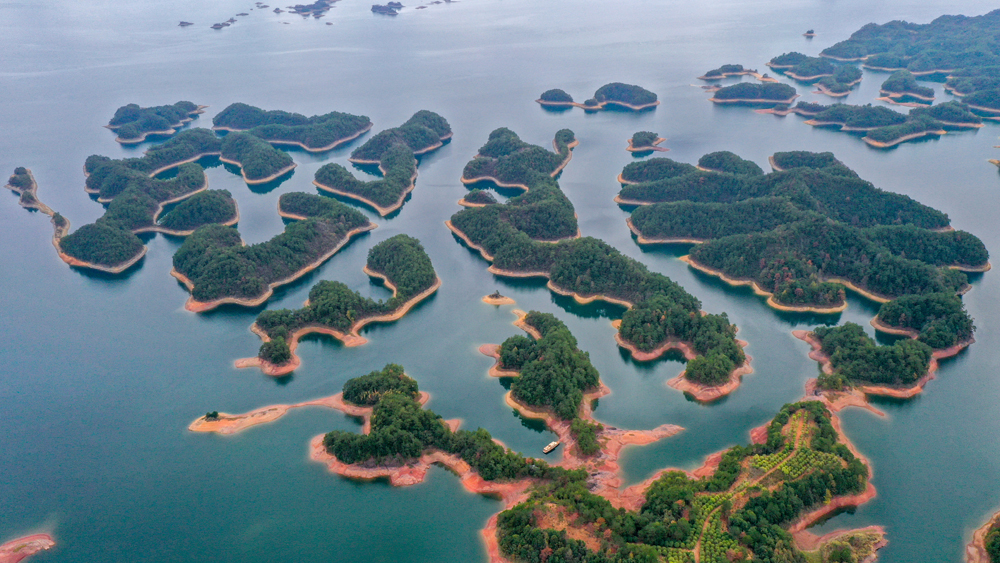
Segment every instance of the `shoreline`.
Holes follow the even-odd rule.
[[[530,187],[525,184],[517,183],[505,183],[492,176],[481,176],[469,179],[464,177],[464,171],[463,176],[459,178],[463,185],[469,185],[485,181],[491,182],[495,184],[499,187],[520,189],[526,192],[530,191]],[[579,144],[579,140],[575,139],[572,142],[567,144],[567,155],[563,161],[549,175],[554,178],[569,164],[573,157],[573,151]],[[554,138],[552,144],[556,154],[560,154]]]
[[[312,183],[321,190],[343,196],[363,203],[374,209],[382,217],[400,209],[404,204],[407,197],[415,188],[415,182],[418,174],[415,168],[409,184],[404,190],[396,202],[387,207],[381,206],[361,195],[331,187],[314,180]],[[379,167],[381,171],[381,165]]]
[[[915,92],[907,91],[898,92],[896,91],[891,91],[880,88],[879,92],[880,96],[898,100],[902,98],[912,98],[928,102],[933,102],[936,98],[932,95],[928,97]]]
[[[671,149],[657,146],[668,139],[659,136],[652,144],[644,146],[637,147],[633,145],[633,139],[629,138],[627,142],[628,144],[626,150],[629,152],[648,152],[652,151],[667,152]]]
[[[889,148],[898,145],[907,141],[927,136],[939,136],[947,134],[947,131],[943,130],[931,130],[902,136],[887,142],[881,142],[873,140],[865,135],[862,139],[865,143],[875,148]]]
[[[1000,511],[998,511],[982,526],[974,531],[971,541],[966,545],[966,563],[991,563],[991,559],[986,550],[985,541],[988,534],[993,526],[1000,526]]]
[[[279,140],[272,140],[261,137],[261,139],[273,145],[297,146],[310,153],[316,153],[325,152],[356,139],[373,128],[373,123],[370,122],[366,127],[347,137],[341,138],[334,141],[330,144],[322,147],[310,147],[299,141]],[[244,132],[250,129],[240,129],[222,126],[214,126],[210,129],[214,131],[237,132]]]
[[[868,403],[867,396],[879,396],[900,399],[909,399],[922,393],[927,383],[936,378],[936,372],[939,366],[938,360],[955,356],[968,346],[975,342],[973,338],[966,341],[959,342],[949,348],[933,350],[931,359],[928,366],[928,371],[923,375],[911,386],[887,386],[871,384],[856,384],[847,394],[859,393],[864,404]],[[811,331],[801,330],[793,330],[792,335],[810,345],[809,358],[820,363],[821,368],[824,373],[833,373],[833,367],[829,356],[822,352],[822,347],[818,340],[813,336]],[[819,390],[813,383],[812,393],[820,396],[841,394],[845,392]],[[860,405],[848,399],[848,404]],[[835,404],[840,399],[830,399]]]
[[[851,87],[858,82],[854,82],[847,86],[849,87],[848,91],[842,92],[835,92],[831,90],[822,84],[816,84],[817,90],[812,93],[816,94],[820,94],[825,95],[836,98],[844,97],[848,96],[851,92]]]
[[[496,306],[507,305],[515,305],[516,301],[510,297],[502,296],[498,298],[494,298],[489,295],[482,297],[482,302],[487,304]]]
[[[0,545],[0,563],[17,563],[38,553],[50,549],[56,545],[52,536],[46,533],[37,533],[12,539]]]
[[[708,101],[718,104],[737,104],[756,105],[771,104],[775,105],[782,104],[792,104],[800,95],[796,94],[790,98],[781,100],[774,100],[758,98],[751,99],[747,98],[719,99],[715,97],[709,98]]]
[[[412,151],[414,156],[422,155],[433,151],[444,146],[444,142],[452,138],[453,133],[449,132],[447,135],[439,137],[439,141],[431,145]],[[381,160],[364,159],[349,157],[348,161],[355,164],[372,165],[377,165],[381,166]]]
[[[602,110],[609,105],[622,107],[634,111],[640,111],[655,107],[661,104],[659,100],[647,104],[635,105],[625,102],[610,100],[599,102],[597,105],[589,106],[576,102],[557,102],[547,101],[540,99],[534,100],[544,107],[576,107],[591,111],[597,111]]]
[[[697,244],[703,244],[707,239],[687,238],[673,237],[654,239],[644,237],[639,229],[635,226],[630,217],[627,217],[626,223],[630,230],[636,237],[636,242],[641,245],[676,244],[684,243]]]
[[[124,145],[133,145],[140,144],[145,141],[148,136],[163,135],[174,135],[178,129],[189,123],[193,122],[196,116],[205,113],[204,109],[209,105],[198,105],[195,110],[186,113],[184,118],[175,123],[169,125],[169,129],[163,130],[143,132],[141,137],[133,139],[124,139],[116,135],[115,141]],[[102,126],[108,129],[115,132],[125,125],[113,125],[109,124]]]
[[[757,296],[767,297],[766,304],[770,307],[780,311],[825,314],[836,314],[846,310],[848,303],[846,298],[842,304],[828,307],[812,306],[794,306],[781,304],[774,300],[774,294],[763,289],[753,279],[744,279],[730,278],[721,271],[703,265],[690,258],[690,254],[678,258],[694,269],[718,278],[732,286],[750,286]],[[851,288],[860,293],[864,291],[831,278],[827,279],[820,278],[824,281],[833,281]],[[874,294],[868,294],[864,296],[871,295],[870,299],[876,300]]]
[[[180,166],[187,163],[195,162],[207,156],[217,156],[221,157],[221,151],[210,151],[199,153],[193,156],[176,162],[165,165],[150,172],[149,175],[152,178],[163,172]],[[85,186],[85,191],[88,193],[99,193],[89,190]],[[85,172],[85,177],[90,175]]]
[[[405,302],[394,311],[357,320],[346,333],[320,324],[311,324],[298,329],[290,334],[287,342],[291,356],[289,360],[282,364],[274,364],[256,356],[234,360],[234,367],[241,368],[259,367],[264,374],[274,377],[286,375],[301,366],[301,359],[295,352],[302,337],[308,334],[325,334],[340,340],[345,347],[356,347],[365,344],[369,341],[359,334],[360,329],[369,324],[376,322],[393,322],[403,317],[416,305],[437,291],[441,284],[441,279],[437,277],[434,284]],[[383,275],[364,266],[363,270],[367,275],[383,279],[385,285],[393,291],[393,296],[396,296],[396,287]],[[249,329],[261,338],[263,342],[268,342],[271,338],[254,322]]]
[[[258,179],[248,179],[241,162],[224,158],[220,155],[220,161],[240,167],[241,175],[244,181],[248,185],[257,185],[266,183],[277,179],[283,176],[297,167],[297,163],[293,162],[289,166],[285,167],[266,177]]]
[[[378,228],[375,224],[369,223],[345,233],[344,238],[332,249],[304,267],[294,272],[289,276],[271,283],[261,296],[254,298],[224,297],[215,300],[204,302],[198,301],[189,295],[184,307],[188,311],[199,313],[214,309],[223,304],[234,304],[249,307],[256,307],[267,301],[273,294],[275,288],[292,282],[320,266],[345,246],[357,235]],[[183,274],[172,268],[170,274],[186,286],[189,292],[194,290],[194,283]]]

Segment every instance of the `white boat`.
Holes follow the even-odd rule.
[[[560,445],[560,441],[553,441],[547,445],[543,448],[543,452],[544,454],[548,454],[549,453],[555,449]]]

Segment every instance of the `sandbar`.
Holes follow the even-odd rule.
[[[482,298],[483,302],[490,305],[500,306],[503,305],[512,305],[517,304],[515,300],[509,297],[503,296],[498,297],[494,297],[491,295],[487,295]]]
[[[288,166],[285,167],[266,177],[257,179],[250,179],[247,177],[242,165],[239,161],[224,158],[220,154],[220,161],[240,167],[242,177],[245,183],[249,185],[257,185],[266,183],[277,179],[292,171],[293,169],[297,167],[297,164],[293,162]]]
[[[338,139],[327,145],[320,147],[310,147],[299,141],[279,140],[266,139],[262,137],[262,139],[273,145],[297,146],[311,153],[325,152],[333,149],[343,144],[351,141],[359,137],[373,127],[373,123],[369,123],[368,125],[350,136]],[[249,129],[240,129],[228,127],[213,126],[211,130],[215,131],[238,132],[246,131]]]
[[[972,539],[966,547],[966,563],[991,563],[991,559],[985,547],[986,537],[992,528],[996,527],[1000,527],[1000,512],[997,512],[981,527],[974,532]]]
[[[55,542],[49,534],[41,533],[22,537],[3,543],[0,547],[0,563],[17,563],[39,552],[50,549],[55,546]]]
[[[198,301],[191,296],[185,303],[185,309],[192,312],[203,312],[214,309],[223,304],[234,304],[249,307],[255,307],[267,301],[273,294],[275,288],[292,282],[309,272],[317,268],[352,240],[354,236],[375,229],[377,225],[371,223],[354,229],[345,234],[344,238],[332,249],[304,267],[285,278],[272,282],[261,296],[254,298],[225,297],[206,302]],[[183,274],[172,268],[170,274],[184,284],[190,292],[194,290],[194,283]]]
[[[629,152],[648,152],[653,151],[666,152],[671,149],[657,146],[668,139],[659,136],[652,144],[643,146],[634,146],[632,137],[628,139],[628,145],[626,149]]]
[[[291,333],[287,342],[291,355],[290,360],[281,364],[274,364],[259,357],[254,357],[239,359],[234,362],[235,368],[259,367],[265,374],[276,377],[288,374],[301,365],[301,358],[295,354],[300,338],[308,334],[326,334],[339,340],[347,347],[355,347],[367,343],[367,339],[359,335],[359,331],[366,325],[377,322],[391,322],[400,319],[413,307],[437,291],[441,284],[441,279],[436,277],[434,284],[405,302],[393,312],[380,315],[375,315],[357,320],[346,333],[323,325],[316,324],[303,327]],[[397,292],[395,286],[382,274],[366,268],[362,269],[367,275],[383,279],[385,285],[393,291],[393,297]],[[270,341],[270,337],[254,322],[250,330],[265,342]]]

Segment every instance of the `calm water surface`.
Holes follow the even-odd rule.
[[[489,307],[478,299],[496,288],[517,299],[519,308],[552,312],[567,323],[614,392],[601,400],[595,415],[609,424],[637,429],[679,423],[687,430],[669,440],[623,453],[627,483],[638,482],[664,466],[695,467],[708,453],[748,440],[748,430],[767,421],[782,404],[798,399],[818,368],[790,331],[824,322],[867,322],[878,308],[852,296],[848,310],[836,317],[777,314],[751,293],[694,272],[677,260],[685,247],[637,248],[615,203],[617,172],[634,158],[623,149],[632,132],[647,129],[666,136],[671,158],[691,163],[710,151],[731,150],[766,167],[767,155],[784,150],[830,151],[877,186],[908,195],[950,214],[955,227],[977,233],[995,255],[1000,249],[997,169],[984,161],[997,155],[997,125],[880,152],[868,149],[858,138],[738,108],[714,108],[692,78],[726,62],[761,68],[770,57],[796,49],[813,55],[869,21],[928,21],[943,13],[981,14],[996,6],[988,2],[864,1],[696,2],[631,0],[613,3],[468,0],[404,11],[396,18],[372,16],[367,3],[343,0],[320,21],[258,9],[221,33],[207,27],[254,6],[250,0],[154,2],[0,2],[1,173],[22,165],[33,168],[43,200],[81,226],[103,212],[83,191],[82,162],[88,154],[137,155],[143,148],[121,148],[101,125],[124,103],[155,105],[185,99],[212,106],[193,125],[210,126],[211,116],[233,101],[310,114],[339,110],[370,115],[378,131],[399,124],[420,108],[438,111],[452,123],[453,142],[422,160],[417,188],[400,213],[385,220],[365,210],[379,226],[305,278],[278,291],[267,308],[298,307],[316,281],[333,278],[376,298],[388,294],[360,272],[369,247],[401,231],[421,239],[444,283],[438,293],[399,322],[368,329],[366,346],[349,349],[324,336],[302,342],[302,368],[280,381],[231,366],[234,359],[255,354],[260,340],[247,330],[259,310],[225,309],[197,316],[182,309],[187,293],[168,273],[180,239],[153,235],[142,266],[117,279],[68,269],[53,252],[47,218],[22,210],[8,194],[0,208],[0,321],[8,331],[0,346],[0,541],[35,531],[52,532],[59,545],[35,559],[40,562],[145,561],[485,561],[478,531],[501,503],[465,492],[449,472],[434,468],[423,485],[402,489],[345,481],[306,459],[306,443],[319,432],[360,427],[341,413],[317,408],[295,410],[279,421],[230,437],[192,435],[186,424],[208,410],[235,412],[333,394],[350,378],[398,361],[433,395],[430,408],[471,428],[482,426],[516,450],[533,455],[552,437],[503,405],[503,386],[485,373],[492,362],[475,348],[517,333],[509,307]],[[726,311],[749,343],[755,372],[733,396],[709,407],[689,401],[664,383],[684,368],[677,359],[637,365],[616,348],[610,323],[622,309],[553,296],[541,283],[499,280],[442,225],[466,190],[458,181],[463,166],[498,126],[509,126],[530,142],[548,146],[555,131],[569,126],[581,142],[560,182],[579,214],[581,228],[678,281],[714,312]],[[1000,503],[999,279],[988,272],[964,298],[979,327],[976,345],[944,365],[923,396],[908,402],[880,403],[885,419],[857,410],[843,413],[846,432],[872,461],[879,498],[824,525],[823,529],[883,524],[890,534],[883,562],[958,562],[970,534]],[[211,187],[231,190],[241,209],[240,231],[248,242],[266,241],[284,228],[274,209],[280,193],[314,190],[312,175],[324,162],[345,162],[354,145],[320,155],[292,151],[299,168],[279,185],[251,189],[222,165],[208,168]],[[640,84],[656,92],[663,103],[653,112],[545,112],[532,101],[546,88],[562,87],[580,101],[611,80]],[[848,103],[869,103],[886,75],[868,72]],[[819,34],[810,42],[799,35],[810,27]],[[827,101],[801,88],[805,100]]]

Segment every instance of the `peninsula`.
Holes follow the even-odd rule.
[[[367,341],[358,333],[366,325],[377,322],[390,322],[400,319],[413,307],[433,294],[441,285],[429,258],[418,240],[400,233],[376,245],[369,251],[365,273],[373,277],[380,278],[393,293],[392,298],[384,302],[364,297],[341,282],[321,281],[310,290],[309,298],[303,308],[296,310],[285,309],[265,311],[259,315],[251,330],[264,340],[257,357],[236,361],[236,367],[258,366],[269,375],[275,376],[287,374],[300,365],[300,359],[294,354],[299,338],[308,333],[328,334],[344,342],[349,347],[361,345]]]
[[[631,85],[617,82],[606,84],[599,88],[592,97],[581,104],[573,101],[572,96],[560,89],[553,89],[545,91],[536,102],[547,108],[561,108],[578,107],[590,111],[597,111],[614,108],[636,111],[642,111],[654,108],[660,103],[656,94],[636,85]]]
[[[358,180],[350,171],[336,163],[326,164],[317,171],[313,182],[319,189],[358,201],[376,210],[381,216],[385,216],[401,208],[410,192],[414,189],[417,176],[417,161],[415,157],[437,149],[452,136],[450,125],[442,116],[426,110],[420,110],[400,127],[383,131],[374,136],[352,153],[350,161],[357,164],[375,164],[383,175],[382,179],[365,182]]]
[[[235,228],[216,225],[201,227],[185,240],[174,256],[172,274],[192,293],[185,306],[188,311],[203,312],[227,303],[250,307],[258,306],[269,299],[275,287],[289,283],[321,265],[357,235],[376,228],[363,214],[339,202],[318,195],[290,192],[280,196],[278,206],[279,214],[297,220],[287,225],[284,232],[268,241],[246,246]]]
[[[150,136],[169,136],[176,133],[177,129],[190,122],[208,106],[200,106],[188,101],[181,101],[171,105],[156,106],[143,108],[136,104],[129,104],[118,108],[109,123],[106,127],[116,132],[117,136],[115,140],[122,144],[138,144],[146,140]]]

